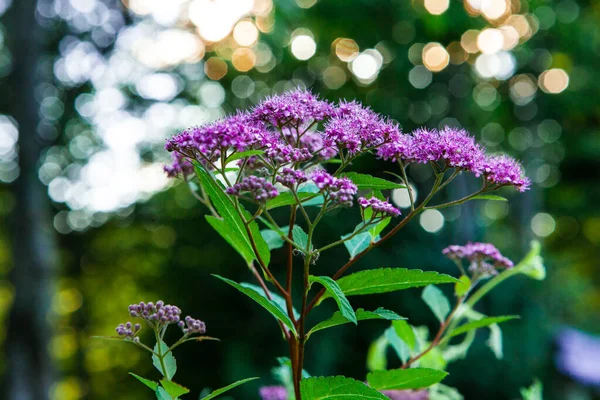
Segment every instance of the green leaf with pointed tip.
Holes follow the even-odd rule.
[[[224,190],[201,165],[196,164],[195,171],[202,186],[208,195],[212,203],[227,227],[226,229],[223,223],[209,222],[219,234],[224,235],[225,240],[233,246],[236,251],[249,263],[256,258],[244,222],[234,206],[230,198],[224,191]],[[270,251],[266,243],[260,234],[257,222],[253,221],[248,225],[256,246],[257,251],[265,265],[268,265],[270,261]],[[249,220],[251,217],[243,208],[240,203],[239,207],[245,219]]]
[[[293,323],[283,309],[275,302],[270,300],[258,293],[252,288],[245,287],[233,281],[218,275],[212,274],[215,277],[227,283],[249,297],[268,311],[278,320],[288,327],[293,334],[297,336],[297,333]]]
[[[267,210],[269,210],[280,207],[285,206],[298,204],[296,199],[291,192],[287,191],[279,194],[279,195],[267,201],[266,206]],[[298,192],[297,195],[298,199],[304,204],[304,203],[317,197],[318,195],[313,193],[303,192]]]
[[[326,289],[329,294],[336,302],[342,315],[352,323],[357,324],[357,317],[354,311],[349,302],[340,288],[336,282],[332,278],[325,276],[319,277],[310,275],[309,278],[309,282],[312,283],[316,282],[321,284]]]
[[[458,281],[455,285],[455,292],[456,296],[460,297],[463,296],[468,293],[469,290],[471,286],[471,280],[468,276],[464,275],[463,275],[459,278],[459,283]]]
[[[394,328],[393,327],[389,327],[384,334],[388,342],[392,347],[403,364],[410,358],[410,350],[407,344],[402,340],[398,336]]]
[[[305,252],[307,247],[308,241],[308,236],[300,226],[296,225],[295,224],[292,230],[292,235],[293,241],[297,244],[298,244]],[[310,246],[311,251],[313,248],[312,242]]]
[[[269,229],[265,229],[260,231],[261,235],[265,241],[270,250],[282,248],[285,242],[277,232],[273,230]]]
[[[176,398],[184,394],[185,394],[189,393],[189,389],[186,388],[176,383],[169,380],[163,379],[160,381],[162,386],[168,394],[174,398]]]
[[[442,322],[446,319],[447,316],[450,312],[450,303],[441,290],[431,284],[424,289],[421,297],[431,310],[439,321]]]
[[[526,388],[522,388],[520,391],[523,400],[543,400],[543,387],[540,381],[536,379],[530,387]]]
[[[367,375],[367,380],[370,386],[378,390],[401,390],[426,388],[443,380],[449,373],[439,370],[424,368],[412,368],[410,369],[399,369],[383,371],[376,371],[372,372]]]
[[[129,374],[148,387],[154,391],[156,391],[158,387],[158,383],[144,378],[135,374],[131,372],[129,372]]]
[[[386,217],[369,230],[369,233],[373,239],[376,239],[384,229],[388,226],[391,221],[391,217]]]
[[[356,312],[357,321],[378,319],[389,320],[400,320],[405,319],[392,311],[381,308],[379,308],[374,311],[366,311],[362,309],[358,309]],[[352,322],[345,317],[338,311],[336,311],[331,318],[321,322],[313,327],[307,334],[307,338],[314,333],[321,330],[345,324]]]
[[[226,164],[230,164],[229,163],[243,158],[250,157],[256,155],[264,154],[264,150],[248,150],[246,151],[240,152],[236,152],[229,156],[226,160]]]
[[[403,184],[395,183],[381,178],[377,178],[367,174],[362,174],[354,172],[342,173],[342,177],[350,178],[359,190],[371,189],[376,190],[397,189],[406,187]]]
[[[284,298],[278,294],[273,292],[269,295],[271,295],[271,301],[277,304],[282,310],[286,310],[287,308],[286,302]],[[249,283],[243,282],[239,284],[246,288],[252,289],[260,295],[266,298],[266,295],[263,289],[259,286]],[[293,308],[294,317],[299,319],[299,314],[295,308]]]
[[[449,335],[449,337],[453,337],[467,332],[476,329],[491,326],[489,325],[498,324],[507,321],[520,318],[519,316],[513,315],[504,316],[486,317],[479,320],[471,321],[460,326],[453,330]]]
[[[501,196],[489,194],[480,194],[482,195],[478,195],[471,198],[468,200],[481,200],[500,201],[507,201],[509,200]]]
[[[374,294],[384,293],[411,288],[420,287],[432,284],[452,283],[456,283],[458,280],[448,275],[440,274],[433,271],[424,271],[417,269],[393,268],[382,268],[360,271],[341,278],[336,281],[346,296]],[[323,297],[329,296],[327,294]]]
[[[393,328],[400,339],[406,343],[411,350],[414,350],[416,346],[416,337],[414,331],[412,327],[409,323],[404,320],[393,321],[392,324]]]
[[[370,232],[363,232],[344,242],[344,244],[351,258],[353,258],[364,250],[369,247],[372,238]],[[348,234],[341,237],[344,239],[352,235],[353,234]]]
[[[202,400],[209,400],[213,399],[222,394],[236,387],[253,380],[259,379],[261,378],[255,377],[251,377],[253,378],[248,378],[237,381],[225,387],[216,390],[201,399]]]
[[[300,383],[300,389],[302,400],[385,400],[389,398],[359,381],[349,378],[341,376],[333,377],[312,377],[307,379],[303,379]]]
[[[162,375],[168,379],[172,379],[176,372],[177,368],[176,361],[173,355],[169,350],[169,347],[162,341],[155,343],[154,349],[154,353],[159,353],[159,342],[161,347],[161,352],[163,356],[164,371],[162,365],[157,355],[153,354],[152,358],[153,364],[158,370]]]

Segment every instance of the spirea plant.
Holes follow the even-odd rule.
[[[233,287],[271,314],[289,347],[289,356],[280,358],[275,374],[281,385],[262,387],[260,394],[264,400],[303,399],[403,399],[410,395],[441,399],[461,398],[457,391],[442,384],[448,362],[464,357],[478,327],[491,330],[490,345],[496,355],[502,357],[500,323],[516,317],[512,316],[484,316],[473,309],[477,302],[499,283],[518,273],[542,279],[544,274],[537,244],[516,267],[491,244],[477,243],[450,246],[442,252],[457,265],[458,277],[415,269],[382,267],[360,271],[350,270],[373,249],[390,239],[420,213],[462,204],[470,200],[506,201],[492,192],[507,186],[523,192],[531,185],[519,162],[505,155],[487,153],[466,130],[447,127],[440,130],[420,129],[404,134],[395,122],[383,117],[357,102],[328,103],[307,91],[297,90],[265,99],[255,107],[201,127],[193,127],[169,139],[165,148],[172,153],[173,163],[164,168],[168,175],[186,180],[192,193],[208,210],[206,220],[243,259],[255,283],[239,283],[215,274],[216,278]],[[318,331],[372,319],[389,320],[391,325],[372,345],[366,360],[371,373],[357,380],[343,376],[312,377],[304,369],[305,349],[311,340],[318,340]],[[173,309],[152,320],[135,307],[135,315],[143,318],[155,332],[156,344],[153,349],[137,340],[138,325],[128,324],[117,327],[118,335],[152,353],[154,364],[163,376],[160,385],[141,380],[163,398],[177,398],[187,392],[168,391],[174,372],[157,361],[173,360],[172,349],[185,341],[204,339],[204,324],[192,319],[188,322],[175,321]],[[353,309],[349,297],[371,295],[424,287],[422,297],[440,323],[439,330],[430,335],[425,327],[414,327],[396,311],[379,308],[375,310]],[[360,218],[360,223],[350,232],[325,242],[313,240],[331,214]],[[465,196],[440,203],[438,195],[461,174],[469,174],[480,180],[480,188]],[[432,169],[434,178],[428,194],[419,200],[409,182],[407,167],[412,164],[426,164]],[[361,157],[375,157],[389,162],[389,180],[355,171],[354,161]],[[339,246],[348,250],[332,276],[324,275],[318,266],[320,255]],[[324,301],[335,301],[338,311],[323,321],[309,325],[308,316]],[[387,200],[391,190],[406,190],[411,205],[404,213]],[[161,341],[168,324],[182,325],[182,338],[170,347]],[[283,265],[271,264],[271,252],[283,251],[288,261]],[[454,304],[436,286],[454,284]],[[386,356],[389,346],[397,353],[400,364],[391,365]],[[150,310],[152,316],[160,311]]]

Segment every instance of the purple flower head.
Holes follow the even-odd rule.
[[[529,189],[531,182],[525,175],[522,165],[511,157],[504,155],[500,155],[498,156],[488,156],[483,162],[482,171],[488,181],[495,184],[502,185],[511,185],[516,187],[518,191],[523,192]]]
[[[193,165],[181,154],[177,152],[172,152],[172,163],[169,165],[165,165],[163,168],[169,177],[173,178],[183,174],[184,179],[185,177],[194,173]]]
[[[378,114],[374,112],[369,108],[362,106],[359,102],[353,102],[341,102],[336,110],[334,115],[325,125],[325,147],[330,148],[346,149],[349,153],[354,154],[362,150],[376,147],[385,143],[394,141],[401,135],[397,124],[386,120]]]
[[[274,185],[266,180],[265,178],[252,175],[244,178],[238,183],[226,189],[226,193],[232,195],[239,196],[245,193],[249,193],[250,197],[258,202],[265,202],[268,200],[277,196],[278,192]]]
[[[214,161],[222,155],[226,154],[228,150],[234,150],[239,152],[251,149],[265,129],[261,123],[251,119],[248,113],[242,112],[200,127],[192,127],[168,140],[165,149],[169,151],[177,151],[191,158],[196,158],[202,161]]]
[[[311,174],[311,179],[318,189],[330,198],[335,205],[340,205],[351,206],[354,195],[357,193],[357,187],[349,178],[336,178],[329,174],[323,170],[316,170]]]
[[[437,161],[442,157],[443,151],[439,138],[439,134],[437,130],[429,130],[425,128],[416,129],[412,134],[411,152],[407,156],[409,161],[414,161],[420,163],[427,163],[431,161]]]
[[[363,208],[371,207],[376,217],[377,216],[385,216],[396,217],[401,214],[400,210],[392,206],[389,202],[378,199],[376,197],[372,197],[369,199],[363,198],[365,197],[360,197],[358,200],[359,205]]]
[[[321,100],[317,96],[306,90],[295,90],[266,98],[252,110],[252,115],[254,119],[268,122],[273,125],[279,127],[287,124],[291,124],[296,126],[303,125],[316,121],[321,121],[330,116],[333,112],[333,108],[328,102]]]
[[[497,269],[502,268],[509,268],[513,267],[513,262],[502,255],[498,249],[493,244],[476,242],[477,243],[468,243],[464,246],[452,245],[444,249],[442,253],[459,264],[464,258],[470,262],[469,270],[476,275],[493,275],[497,273]]]
[[[152,302],[147,303],[143,302],[136,304],[130,305],[129,308],[130,315],[134,317],[138,317],[153,323],[162,324],[168,324],[179,323],[181,311],[178,307],[171,305],[165,305],[163,301],[159,301],[155,304]]]
[[[427,390],[419,390],[415,391],[411,390],[386,390],[381,392],[391,400],[429,400],[429,394]]]
[[[291,168],[284,167],[279,175],[276,176],[276,180],[283,185],[291,188],[296,186],[298,184],[306,182],[307,178],[304,172],[300,170],[295,170]]]
[[[202,334],[206,333],[206,328],[205,323],[200,320],[193,318],[189,316],[185,316],[185,321],[179,321],[178,325],[182,330],[184,334],[193,334],[195,333]]]
[[[469,171],[473,173],[477,176],[481,175],[482,164],[485,158],[485,153],[481,146],[477,144],[474,138],[466,130],[446,127],[443,130],[439,131],[438,136],[439,145],[441,152],[441,158],[445,159],[449,166]]]
[[[286,388],[282,386],[265,386],[260,388],[259,393],[262,400],[288,400],[288,394]]]
[[[391,160],[393,163],[399,160],[411,162],[415,160],[415,154],[413,136],[408,134],[401,134],[394,140],[385,144],[377,149],[377,155],[385,160]]]
[[[126,339],[131,339],[135,337],[137,335],[141,328],[141,324],[137,324],[133,325],[131,322],[127,322],[124,324],[122,323],[117,326],[116,331],[118,335]]]

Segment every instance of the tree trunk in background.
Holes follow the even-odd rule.
[[[41,54],[41,29],[35,18],[36,0],[16,0],[6,16],[11,51],[14,59],[13,71],[10,77],[12,85],[11,95],[14,108],[11,113],[19,124],[19,155],[20,177],[11,185],[16,204],[11,220],[11,232],[13,264],[10,277],[15,290],[15,296],[9,319],[5,348],[7,357],[6,382],[1,392],[10,400],[43,400],[49,398],[49,391],[53,380],[54,370],[48,350],[48,344],[52,334],[51,307],[51,297],[56,254],[55,234],[51,224],[50,205],[46,189],[38,179],[37,164],[44,146],[36,131],[39,121],[38,106],[34,94],[38,78],[37,70]]]

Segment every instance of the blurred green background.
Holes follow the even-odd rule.
[[[508,203],[480,201],[415,220],[402,233],[361,261],[361,265],[395,266],[456,273],[440,253],[446,245],[474,240],[494,242],[511,259],[520,260],[532,239],[541,240],[549,277],[541,282],[518,278],[502,286],[481,305],[486,314],[520,314],[523,318],[504,327],[504,360],[497,360],[486,345],[483,332],[465,360],[452,364],[446,383],[456,387],[469,399],[513,399],[537,377],[544,383],[546,399],[600,399],[600,358],[581,360],[598,380],[586,383],[558,371],[556,337],[567,325],[600,336],[600,188],[600,78],[600,2],[578,0],[0,0],[0,346],[1,399],[140,399],[153,397],[126,372],[152,375],[151,362],[133,346],[90,339],[91,335],[112,335],[117,324],[127,320],[129,303],[162,299],[205,321],[210,335],[222,340],[186,346],[177,352],[179,382],[196,390],[220,387],[247,376],[264,378],[231,392],[234,399],[255,399],[259,385],[274,384],[270,370],[287,351],[272,317],[208,274],[217,273],[242,282],[251,278],[241,259],[211,230],[186,186],[166,179],[160,165],[169,158],[163,148],[165,138],[190,125],[201,124],[256,103],[266,95],[304,86],[328,99],[357,99],[398,121],[407,132],[418,127],[462,126],[471,131],[491,150],[502,150],[521,159],[534,185],[522,196],[507,190]],[[387,325],[375,322],[323,332],[308,348],[306,367],[312,374],[343,374],[364,380],[366,349]],[[419,301],[419,290],[371,299],[357,299],[353,305],[369,309],[382,305],[411,319],[413,324],[434,327],[436,321]],[[325,234],[338,235],[350,231],[357,222],[331,217]],[[430,180],[427,169],[411,169],[417,192]],[[363,160],[358,167],[377,174],[387,167],[377,160]],[[465,179],[450,187],[451,197],[466,193],[473,183]],[[321,259],[323,273],[343,255],[334,251]],[[323,306],[315,320],[332,311]],[[272,266],[284,255],[275,253]]]

